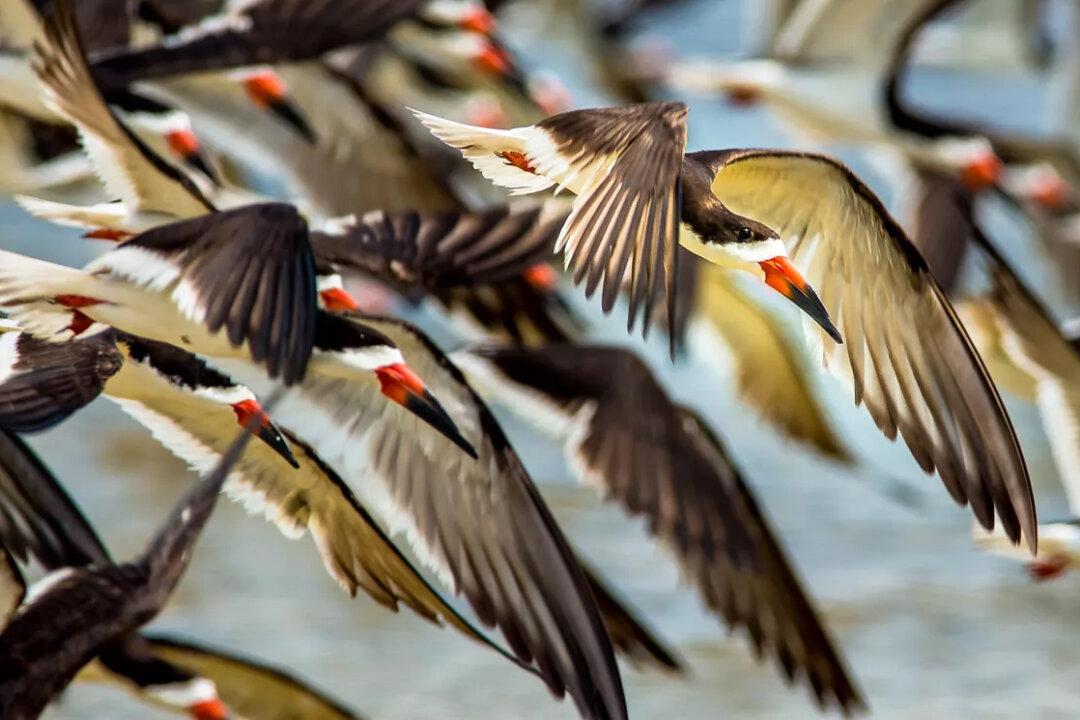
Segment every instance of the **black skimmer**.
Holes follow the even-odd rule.
[[[346,483],[291,431],[278,429],[261,407],[251,390],[178,348],[113,331],[63,344],[48,344],[21,333],[10,332],[0,335],[0,345],[6,358],[15,357],[8,376],[0,383],[0,427],[7,429],[39,428],[60,422],[101,393],[150,431],[156,440],[199,472],[217,464],[238,428],[253,418],[260,419],[254,430],[265,445],[250,446],[236,464],[224,492],[273,523],[289,538],[300,538],[309,530],[328,573],[352,597],[361,588],[378,603],[396,611],[400,601],[431,622],[452,625],[465,635],[504,654],[442,600],[384,534]],[[395,397],[394,378],[387,376],[383,393]],[[41,423],[42,408],[48,408],[48,424]],[[91,356],[109,361],[84,362]],[[292,468],[273,455],[284,457]]]
[[[127,563],[97,562],[82,567],[64,568],[43,579],[36,592],[15,611],[0,636],[0,714],[8,718],[36,718],[57,695],[62,692],[86,664],[136,631],[159,614],[189,564],[194,547],[215,505],[220,491],[251,433],[241,431],[218,466],[185,495],[138,557]]]
[[[2,619],[0,625],[5,625],[24,602],[33,603],[34,586],[28,590],[15,560],[25,565],[34,560],[49,573],[70,572],[77,568],[112,565],[113,561],[91,526],[61,486],[32,450],[13,434],[0,430],[0,513],[7,519],[0,527],[0,553],[12,573],[4,579]],[[212,680],[175,666],[146,652],[139,634],[134,633],[105,648],[88,668],[98,666],[100,675],[121,678],[141,696],[155,700],[200,720],[212,720],[225,717],[225,711]]]
[[[1018,542],[1022,531],[1032,551],[1036,545],[1035,509],[1027,469],[1009,417],[970,340],[918,252],[875,195],[847,167],[824,155],[765,149],[710,151],[684,154],[686,106],[679,103],[657,103],[623,108],[577,111],[550,118],[533,127],[491,132],[419,114],[438,137],[461,150],[490,180],[523,193],[559,186],[580,193],[559,240],[577,281],[586,281],[586,293],[595,290],[603,278],[605,307],[610,308],[627,271],[632,277],[630,320],[655,301],[662,272],[664,294],[672,295],[677,242],[717,264],[741,265],[763,274],[765,282],[798,304],[821,328],[805,328],[827,369],[851,383],[856,404],[864,404],[881,430],[892,439],[899,433],[925,472],[937,471],[956,502],[969,503],[980,522],[991,528],[996,510],[1010,538]],[[837,313],[847,344],[829,318],[828,307]],[[823,301],[809,288],[822,288]]]
[[[61,2],[45,24],[43,40],[35,44],[32,66],[39,78],[48,103],[58,114],[76,126],[96,172],[110,194],[121,201],[87,208],[75,208],[32,200],[26,200],[27,207],[51,219],[90,225],[96,236],[118,239],[174,219],[194,217],[214,210],[214,206],[190,177],[149,149],[110,109],[99,92],[86,64],[72,8],[69,2]]]
[[[1080,567],[1080,492],[1080,346],[1064,336],[1058,325],[1035,297],[1002,262],[994,262],[992,287],[986,298],[1003,352],[1012,363],[1033,382],[1034,397],[1065,493],[1071,518],[1063,521],[1044,522],[1039,525],[1039,551],[1033,559],[1015,551],[1000,533],[990,533],[978,528],[973,531],[976,545],[1002,555],[1026,561],[1029,573],[1036,580],[1048,580]]]
[[[14,19],[6,12],[0,19],[0,33],[6,40],[4,52],[0,56],[0,103],[18,110],[21,114],[46,123],[56,124],[70,122],[70,117],[48,102],[42,93],[32,91],[36,78],[30,62],[34,46],[48,42],[44,25],[52,14],[47,6],[41,18],[27,0],[14,0],[7,5],[16,14]],[[110,103],[123,111],[126,120],[139,139],[169,153],[179,161],[212,180],[216,180],[215,171],[186,115],[143,94],[126,88],[108,97]],[[128,31],[117,17],[122,11],[104,7],[106,3],[87,2],[78,4],[72,11],[79,20],[83,36],[90,45],[103,43],[112,47],[118,38],[102,35],[103,25]],[[88,16],[108,17],[108,23],[91,22],[89,26],[82,24]],[[29,27],[11,27],[12,23]],[[55,11],[64,14],[62,6]],[[126,45],[126,39],[119,44]]]
[[[696,413],[671,401],[645,364],[629,351],[618,348],[550,345],[536,349],[488,347],[457,353],[452,357],[480,387],[487,387],[519,415],[565,439],[567,456],[575,475],[633,515],[645,516],[650,533],[672,550],[685,575],[713,613],[747,632],[756,652],[772,654],[790,680],[802,673],[823,708],[834,702],[847,714],[860,710],[865,703],[749,489],[719,439]]]
[[[15,356],[8,375],[0,382],[0,428],[41,429],[61,421],[101,393],[150,430],[157,441],[197,470],[214,465],[235,429],[233,415],[241,422],[259,409],[252,393],[191,355],[173,347],[113,332],[114,338],[105,335],[53,345],[13,331],[0,336],[0,348]],[[352,596],[361,587],[376,601],[394,610],[401,601],[429,621],[449,624],[469,637],[502,652],[449,607],[401,555],[353,494],[349,486],[291,431],[281,430],[277,440],[298,472],[293,472],[258,446],[248,447],[224,489],[230,496],[276,524],[287,537],[298,538],[309,529],[329,574]],[[639,664],[650,664],[671,671],[682,671],[680,661],[609,588],[595,572],[583,567],[592,595],[598,598],[605,626],[619,650]]]
[[[923,25],[926,15],[964,0],[915,0],[901,3],[873,0],[854,4],[843,0],[798,3],[787,16],[766,57],[742,61],[716,63],[705,61],[676,64],[666,72],[667,83],[687,92],[723,93],[735,104],[749,105],[761,102],[774,111],[804,140],[819,144],[858,143],[876,151],[871,157],[891,163],[900,158],[919,161],[923,166],[962,177],[974,189],[986,189],[999,178],[1002,163],[985,140],[967,133],[930,139],[894,126],[879,103],[889,76],[889,68],[910,29]]]
[[[402,21],[419,17],[436,24],[451,23],[474,30],[480,7],[471,3],[450,3],[426,0],[355,0],[337,1],[317,0],[313,6],[309,0],[254,0],[205,18],[196,27],[188,28],[152,47],[101,54],[95,60],[95,72],[107,88],[125,87],[135,81],[162,78],[182,74],[314,59],[331,51],[380,39]],[[448,10],[457,9],[456,16],[447,15]]]
[[[759,222],[731,211],[710,192],[711,175],[701,153],[685,155],[687,107],[679,103],[650,103],[622,108],[576,111],[553,116],[536,125],[502,131],[462,125],[416,111],[417,117],[440,139],[459,150],[488,179],[521,195],[558,186],[579,195],[556,245],[557,252],[565,250],[576,282],[586,281],[586,293],[590,296],[603,281],[603,305],[606,312],[612,307],[628,271],[631,279],[629,327],[643,306],[646,329],[655,303],[666,304],[669,323],[674,325],[677,249],[679,243],[712,262],[743,267],[759,265],[765,281],[808,313],[837,341],[841,338],[813,290],[788,260],[783,241],[772,229]],[[625,205],[625,213],[612,210]]]
[[[309,373],[278,409],[285,424],[304,428],[304,438],[350,484],[364,504],[390,525],[390,531],[407,533],[415,551],[455,594],[465,597],[484,625],[498,627],[516,656],[535,665],[554,695],[570,694],[583,717],[593,719],[627,717],[621,682],[607,633],[573,553],[497,421],[458,370],[426,336],[402,321],[356,316],[358,321],[389,337],[443,401],[465,439],[476,449],[477,461],[467,457],[454,444],[391,406],[377,411],[377,389],[356,382]]]
[[[291,383],[302,377],[312,352],[317,317],[316,281],[306,223],[290,204],[264,204],[210,214],[153,229],[126,241],[79,271],[0,250],[0,299],[27,330],[54,340],[80,335],[96,322],[212,357],[243,356],[264,364],[270,375]],[[67,321],[57,308],[69,308]]]
[[[56,425],[103,393],[133,413],[157,392],[164,393],[167,388],[179,408],[187,407],[209,422],[216,421],[221,432],[230,435],[253,418],[258,419],[255,432],[268,449],[297,469],[298,464],[283,436],[250,389],[236,383],[195,356],[177,348],[112,330],[68,343],[51,343],[21,332],[10,323],[5,323],[0,336],[0,352],[4,365],[0,394],[0,428],[17,432],[36,432]]]

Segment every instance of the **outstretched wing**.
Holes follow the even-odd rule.
[[[100,395],[105,384],[120,368],[122,361],[109,332],[63,343],[48,342],[23,332],[11,331],[0,334],[0,361],[4,366],[0,372],[0,428],[16,432],[35,432],[53,427]]]
[[[672,550],[683,571],[712,612],[722,615],[729,625],[745,629],[756,651],[772,654],[790,680],[802,672],[822,706],[833,700],[848,713],[864,705],[860,694],[745,482],[721,443],[696,414],[673,403],[644,364],[627,350],[601,347],[549,346],[538,349],[484,348],[456,355],[480,382],[486,379],[516,412],[554,429],[567,440],[566,450],[576,475],[631,514],[646,517],[649,532]]]
[[[129,211],[155,212],[177,217],[193,217],[212,211],[213,207],[189,178],[143,143],[112,112],[104,100],[87,65],[70,0],[57,0],[53,14],[45,23],[45,41],[36,45],[32,62],[49,102],[58,113],[75,125],[95,171],[113,197],[123,200]]]
[[[699,154],[715,173],[712,191],[730,210],[763,222],[778,231],[809,283],[818,289],[822,301],[847,341],[841,346],[813,326],[805,329],[821,353],[825,367],[852,385],[856,404],[864,404],[880,429],[891,439],[899,433],[925,472],[937,471],[956,502],[969,504],[983,526],[993,528],[995,510],[1014,543],[1023,535],[1033,551],[1037,542],[1034,502],[1027,470],[1011,421],[982,362],[951,305],[911,242],[872,192],[848,169],[826,156],[771,150],[733,150]]]
[[[685,147],[687,107],[681,103],[649,103],[624,107],[573,111],[551,117],[534,126],[498,132],[466,126],[417,112],[417,116],[441,140],[462,150],[463,155],[493,183],[529,193],[555,185],[578,195],[555,249],[566,253],[567,266],[573,269],[575,282],[585,282],[588,296],[603,282],[603,308],[610,311],[629,271],[630,283],[629,327],[633,326],[639,310],[644,309],[643,328],[647,329],[654,304],[661,294],[667,309],[668,327],[675,327],[678,234],[681,208],[680,174]]]
[[[478,453],[476,461],[403,409],[383,399],[374,383],[311,373],[282,406],[279,417],[302,425],[316,450],[348,480],[366,506],[390,524],[392,531],[405,531],[422,559],[456,592],[466,598],[484,625],[497,626],[521,661],[535,665],[554,694],[570,693],[585,718],[626,718],[622,687],[609,639],[575,559],[554,520],[493,416],[440,351],[417,331],[399,321],[357,318],[391,338],[430,390],[438,396],[462,434]]]
[[[88,272],[108,272],[144,286],[162,289],[174,286],[172,296],[180,311],[196,322],[204,323],[210,332],[226,331],[229,341],[236,346],[246,343],[255,362],[265,362],[271,376],[281,375],[287,384],[301,378],[312,350],[317,310],[317,300],[314,265],[306,223],[294,206],[283,203],[262,203],[206,215],[157,227],[133,238],[87,265]]]

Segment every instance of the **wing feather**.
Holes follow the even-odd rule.
[[[584,716],[592,718],[625,718],[623,692],[606,632],[569,547],[495,419],[446,358],[418,332],[398,321],[363,318],[363,322],[388,335],[443,405],[480,457],[474,461],[397,405],[383,401],[375,383],[309,375],[278,412],[279,418],[302,420],[316,449],[347,478],[365,478],[353,484],[363,501],[396,531],[406,533],[418,554],[455,592],[465,597],[481,619],[500,628],[507,642],[523,662],[533,662],[554,694],[570,693]]]
[[[900,434],[922,464],[936,467],[954,499],[969,503],[981,523],[992,528],[991,500],[1010,538],[1018,543],[1022,532],[1032,550],[1036,545],[1035,509],[1027,470],[1011,421],[980,358],[953,309],[912,244],[870,190],[842,165],[824,156],[768,150],[746,150],[701,154],[714,170],[713,192],[731,211],[751,217],[776,229],[788,244],[791,258],[805,269],[809,284],[823,289],[823,301],[832,312],[840,309],[838,326],[847,341],[842,347],[814,328],[806,326],[830,371],[853,384],[856,401],[864,405],[885,435]],[[905,369],[891,362],[905,354],[914,384]],[[904,397],[917,386],[917,397]],[[903,343],[889,352],[889,342]]]
[[[691,410],[674,405],[641,360],[623,349],[552,345],[539,349],[483,348],[454,356],[467,361],[466,368],[488,384],[525,418],[550,416],[550,410],[535,411],[537,407],[559,408],[574,418],[571,422],[546,424],[566,439],[566,451],[576,475],[632,514],[643,516],[652,535],[672,550],[686,578],[691,582],[712,612],[722,615],[730,626],[744,628],[757,655],[772,654],[789,680],[803,673],[823,706],[833,699],[848,713],[862,707],[862,698],[742,477],[719,440]]]
[[[189,178],[141,142],[111,111],[101,95],[87,66],[70,2],[57,3],[55,13],[45,24],[45,42],[36,44],[32,62],[49,102],[56,111],[75,125],[97,175],[101,178],[110,194],[123,200],[129,211],[157,212],[177,217],[192,217],[214,210],[212,206]]]

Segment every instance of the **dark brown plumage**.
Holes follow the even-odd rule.
[[[219,22],[206,26],[209,30],[197,30],[189,37],[138,50],[105,53],[95,58],[95,73],[107,91],[124,87],[135,81],[167,77],[181,74],[311,59],[336,49],[378,39],[398,22],[416,14],[424,4],[422,0],[261,0],[245,4],[241,10],[221,14]]]
[[[0,715],[14,720],[37,717],[54,697],[63,690],[86,663],[154,618],[167,601],[191,559],[191,551],[213,509],[222,486],[251,434],[244,431],[234,442],[220,464],[184,497],[139,557],[132,562],[117,564],[107,562],[65,571],[20,610],[0,635]]]
[[[154,228],[121,244],[113,253],[121,254],[129,250],[149,253],[175,267],[204,311],[203,321],[211,332],[225,331],[232,345],[247,344],[253,361],[264,363],[270,375],[291,383],[301,379],[312,350],[317,304],[314,264],[306,222],[292,205],[267,202],[219,212]]]
[[[575,473],[632,514],[646,517],[649,532],[671,549],[683,571],[713,613],[723,616],[729,625],[745,629],[756,651],[773,655],[790,681],[802,672],[822,706],[834,701],[847,713],[863,707],[862,698],[745,482],[718,438],[693,411],[673,403],[645,365],[630,352],[619,348],[552,345],[538,349],[482,348],[454,356],[478,358],[491,369],[476,372],[476,377],[498,378],[491,387],[496,397],[504,387],[506,404],[525,416],[542,417],[533,410],[538,399],[561,415],[568,440],[567,450]],[[532,405],[520,391],[533,393]],[[477,367],[466,362],[467,371]]]

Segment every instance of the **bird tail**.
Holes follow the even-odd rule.
[[[418,120],[442,142],[461,151],[463,156],[486,178],[496,185],[511,189],[514,195],[528,194],[544,190],[554,185],[552,180],[536,172],[529,160],[529,143],[540,130],[530,126],[506,130],[485,128],[458,123],[415,110],[411,110]]]
[[[0,251],[0,310],[6,313],[26,331],[40,338],[52,341],[66,341],[78,334],[104,329],[104,326],[88,322],[74,306],[79,305],[79,299],[92,298],[101,294],[103,281],[84,271],[32,258],[8,251]]]

